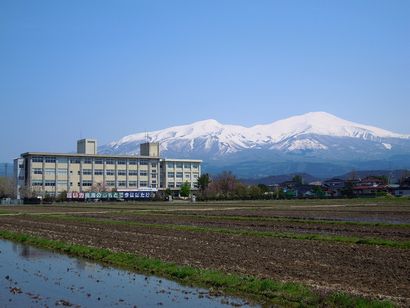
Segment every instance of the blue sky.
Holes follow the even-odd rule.
[[[276,1],[172,1],[40,1],[1,0],[0,5],[0,139],[0,161],[8,161],[26,151],[73,151],[78,137],[94,137],[102,144],[135,132],[148,131],[213,118],[223,123],[249,126],[264,123],[311,111],[326,111],[346,119],[403,133],[410,133],[410,1],[385,0],[301,1],[292,0]]]

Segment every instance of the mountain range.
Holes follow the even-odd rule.
[[[99,153],[110,154],[124,154],[133,155],[139,154],[139,144],[147,141],[160,143],[161,155],[166,157],[183,158],[196,158],[204,160],[203,168],[206,172],[217,173],[223,170],[230,170],[240,177],[247,178],[253,178],[297,172],[305,172],[317,177],[327,177],[348,172],[352,170],[387,169],[403,169],[410,168],[410,135],[399,134],[379,128],[347,121],[325,112],[312,112],[301,115],[295,116],[268,124],[246,127],[238,125],[224,125],[213,119],[201,121],[186,125],[172,127],[146,133],[142,132],[126,136],[118,140],[99,147]]]

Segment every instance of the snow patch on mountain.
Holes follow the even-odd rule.
[[[387,150],[391,150],[392,149],[392,145],[387,143],[382,143],[382,144]]]

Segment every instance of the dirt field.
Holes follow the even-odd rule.
[[[376,298],[388,298],[404,306],[410,304],[410,249],[365,243],[343,243],[338,238],[380,239],[404,243],[410,241],[410,202],[382,201],[332,201],[325,202],[256,202],[193,204],[146,203],[101,205],[97,204],[61,206],[17,206],[0,208],[0,229],[24,232],[49,238],[128,252],[197,267],[218,269],[228,272],[243,273],[285,281],[297,281],[323,292],[338,290]],[[325,239],[298,239],[299,235],[319,235],[327,236]],[[286,238],[290,234],[293,238]]]

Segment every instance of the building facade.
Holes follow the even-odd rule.
[[[23,198],[21,191],[29,191],[39,195],[47,194],[53,196],[63,192],[86,192],[94,190],[117,191],[130,191],[149,190],[153,191],[169,189],[176,191],[181,187],[182,183],[188,182],[194,191],[197,186],[197,179],[201,173],[201,160],[192,160],[170,159],[160,158],[159,143],[145,143],[140,146],[140,155],[101,155],[96,153],[97,145],[96,140],[88,139],[82,139],[77,142],[77,154],[67,154],[36,152],[23,153],[20,158],[15,159],[14,164],[18,195]]]

